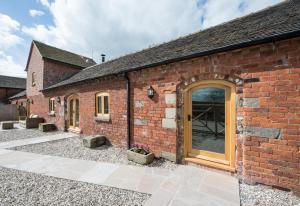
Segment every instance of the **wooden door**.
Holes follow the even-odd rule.
[[[186,156],[200,160],[200,162],[207,163],[211,166],[215,166],[234,167],[235,143],[235,137],[234,133],[235,123],[235,89],[233,84],[223,81],[203,81],[187,89],[185,93],[185,152]]]

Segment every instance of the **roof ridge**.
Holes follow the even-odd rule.
[[[4,77],[13,78],[23,79],[27,79],[28,78],[22,77],[10,76],[4,75],[0,75],[0,77]]]
[[[175,38],[171,40],[159,43],[152,46],[147,46],[149,47],[145,48],[131,52],[123,54],[113,59],[107,61],[103,63],[99,63],[94,65],[92,65],[83,69],[82,71],[87,70],[93,67],[100,65],[104,65],[110,63],[114,61],[130,55],[136,54],[140,52],[158,47],[160,47],[164,45],[167,45],[175,41],[177,41],[181,39],[187,38],[194,35],[198,34],[198,33],[206,31],[216,29],[214,28],[219,27],[241,19],[246,18],[250,16],[259,14],[259,13],[272,8],[277,7],[288,2],[293,3],[294,3],[294,0],[285,0],[281,2],[264,8],[254,12],[232,19],[221,23],[207,28],[202,30],[198,30],[194,32]]]
[[[77,55],[77,56],[89,59],[94,61],[95,62],[93,59],[94,58],[89,57],[73,52],[63,49],[57,47],[52,45],[47,44],[43,42],[33,39],[32,41],[35,43],[42,44],[46,46],[51,47],[55,49],[70,53],[71,54]]]

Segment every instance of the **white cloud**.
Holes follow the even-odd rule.
[[[22,42],[22,38],[17,35],[16,32],[19,31],[20,27],[20,26],[19,22],[4,14],[0,13],[0,50],[4,50],[16,45]]]
[[[29,9],[29,13],[31,17],[42,16],[45,14],[43,11],[31,9],[30,11]]]
[[[15,76],[22,77],[26,77],[26,71],[25,73],[24,68],[22,65],[15,63],[13,57],[8,55],[2,51],[0,51],[0,75]]]
[[[203,24],[204,28],[210,27],[230,20],[250,13],[264,8],[271,5],[281,2],[283,0],[230,0],[232,1],[224,0],[217,0],[219,1],[212,0],[208,0],[204,6],[204,20]]]
[[[40,0],[40,3],[45,6],[48,7],[50,7],[50,4],[48,0]]]
[[[43,2],[43,5],[49,5],[49,10],[53,17],[54,25],[50,27],[45,25],[35,25],[32,27],[23,27],[22,31],[36,39],[67,49],[90,56],[93,50],[95,60],[100,60],[100,53],[106,53],[109,59],[110,58],[140,49],[144,48],[151,44],[169,40],[194,31],[200,28],[200,19],[203,11],[197,7],[197,0],[184,1],[180,0],[163,0],[159,1],[147,0],[112,0],[108,1],[102,0],[67,0],[61,1],[57,0],[50,3]]]
[[[41,4],[48,8],[53,18],[54,25],[50,26],[42,25],[35,25],[31,27],[23,27],[22,31],[35,39],[69,50],[90,56],[93,52],[95,61],[100,59],[100,53],[106,53],[109,59],[130,52],[144,48],[152,44],[170,40],[189,33],[218,24],[266,7],[283,0],[220,0],[216,1],[212,0],[202,1],[202,6],[199,0],[142,0],[76,0],[40,0]]]

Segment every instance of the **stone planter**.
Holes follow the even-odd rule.
[[[150,153],[146,155],[141,154],[134,152],[130,150],[127,150],[127,156],[128,160],[130,160],[139,164],[146,165],[146,164],[150,164],[154,159],[154,153]]]

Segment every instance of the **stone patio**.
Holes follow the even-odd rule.
[[[108,163],[57,157],[3,149],[0,149],[0,166],[44,175],[67,179],[119,188],[145,193],[152,194],[152,196],[145,204],[149,206],[153,205],[216,205],[229,206],[240,205],[239,194],[239,187],[238,180],[234,177],[224,174],[193,167],[181,165],[174,171],[166,169],[141,167]]]
[[[16,146],[20,146],[34,144],[45,142],[58,140],[72,137],[77,136],[71,133],[60,133],[62,134],[50,135],[42,136],[29,138],[25,139],[21,139],[10,141],[0,143],[0,149],[18,147]]]
[[[0,143],[0,166],[6,168],[48,176],[82,182],[112,187],[144,193],[152,195],[145,204],[147,206],[174,206],[205,205],[236,206],[240,205],[239,190],[239,184],[237,179],[227,174],[203,169],[190,166],[180,165],[174,169],[169,169],[153,167],[143,167],[116,163],[100,162],[39,154],[28,152],[9,150],[9,148],[13,148],[18,146],[29,145],[45,142],[51,142],[57,140],[69,138],[78,136],[72,133],[61,133],[14,140]]]

